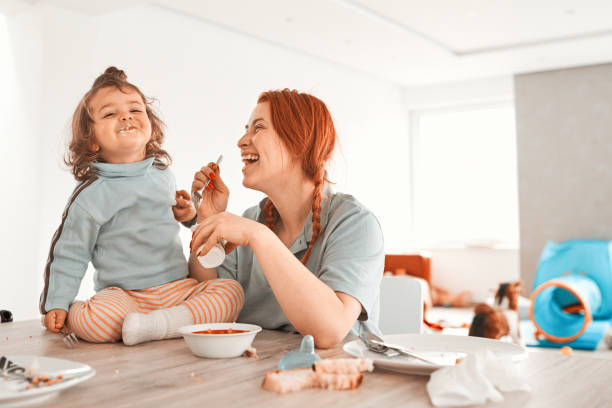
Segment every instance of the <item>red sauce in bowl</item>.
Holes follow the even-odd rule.
[[[231,329],[215,330],[207,329],[209,330],[195,331],[191,333],[194,334],[230,334],[245,333],[249,331],[245,330],[237,330]]]

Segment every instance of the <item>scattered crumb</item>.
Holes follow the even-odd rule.
[[[29,377],[28,379],[30,383],[26,386],[26,390],[48,386],[61,382],[64,376],[59,375],[55,378],[50,377],[46,375],[38,375],[34,377]]]
[[[573,350],[571,347],[567,346],[563,346],[560,350],[561,354],[565,356],[572,356],[573,354]]]
[[[194,380],[198,382],[201,381],[201,378],[197,377],[195,377]]]
[[[244,352],[242,356],[247,357],[253,357],[251,358],[259,359],[259,357],[256,352],[256,349],[253,347],[248,347]]]
[[[190,374],[190,377],[194,377],[195,375],[194,371],[193,373],[192,371]]]

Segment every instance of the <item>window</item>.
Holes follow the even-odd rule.
[[[416,112],[412,138],[413,156],[413,223],[415,238],[421,243],[434,246],[449,245],[507,245],[518,248],[518,205],[515,126],[514,107],[510,103],[449,109],[431,110]]]

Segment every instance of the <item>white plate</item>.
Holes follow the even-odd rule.
[[[367,349],[361,340],[354,340],[345,344],[342,349],[352,356],[371,359],[376,366],[384,369],[403,373],[421,375],[428,375],[439,368],[455,364],[457,358],[487,349],[498,355],[510,355],[515,362],[527,358],[527,353],[524,347],[510,343],[478,337],[435,334],[396,334],[383,336],[384,340],[389,343],[404,346],[438,363],[437,365],[428,364],[406,356],[387,357],[381,354],[373,352]]]
[[[56,384],[28,390],[25,389],[27,382],[20,383],[14,382],[10,389],[1,382],[5,380],[0,379],[0,404],[3,408],[23,406],[42,402],[54,397],[63,389],[69,388],[94,376],[96,372],[93,368],[88,365],[73,361],[48,357],[28,355],[14,355],[10,356],[6,356],[11,362],[19,366],[27,369],[36,357],[38,360],[39,369],[38,367],[37,374],[55,377],[60,374],[65,378]]]

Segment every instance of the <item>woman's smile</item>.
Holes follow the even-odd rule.
[[[257,163],[259,159],[259,155],[255,154],[247,153],[243,153],[242,156],[242,160],[245,165],[244,166],[242,170],[243,174],[245,172],[247,168],[251,167]]]

